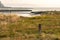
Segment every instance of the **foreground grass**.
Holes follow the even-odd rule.
[[[28,18],[26,17],[19,17],[15,15],[11,15],[5,16],[7,15],[1,15],[0,13],[0,39],[3,40],[36,40],[40,38],[38,37],[40,37],[41,40],[60,40],[60,14],[44,14],[40,16]],[[39,34],[38,28],[38,24],[41,24],[42,26],[41,34]],[[39,36],[39,35],[40,35],[40,36]]]

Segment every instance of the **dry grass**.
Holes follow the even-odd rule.
[[[9,16],[0,14],[0,39],[3,40],[39,40],[37,39],[46,40],[60,40],[60,13],[59,15],[57,14],[58,15],[54,14],[42,14],[41,16],[26,18],[28,17],[21,17],[14,15],[7,15]],[[38,24],[41,24],[42,26],[41,34],[39,34],[38,28]]]

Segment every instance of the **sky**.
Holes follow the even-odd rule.
[[[5,6],[12,7],[60,7],[60,0],[0,0]]]

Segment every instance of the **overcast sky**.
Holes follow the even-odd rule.
[[[15,7],[13,6],[18,7],[60,7],[60,0],[0,0],[5,6],[8,6]]]

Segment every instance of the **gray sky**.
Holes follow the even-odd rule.
[[[0,0],[5,6],[18,7],[60,7],[60,0]]]

